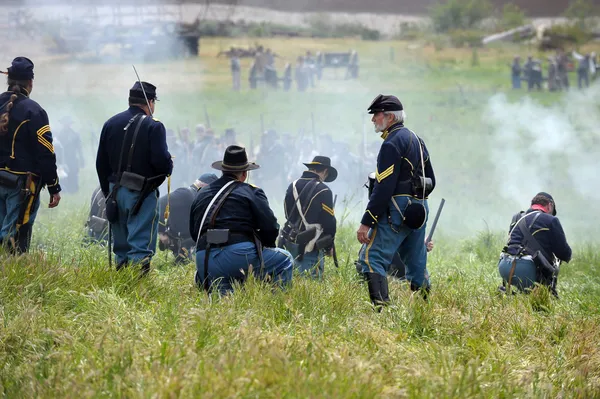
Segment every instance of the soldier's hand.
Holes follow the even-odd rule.
[[[49,208],[53,208],[59,205],[59,203],[61,199],[61,197],[59,193],[55,193],[57,194],[51,194],[50,198],[49,207]]]
[[[369,240],[368,234],[370,229],[368,226],[361,224],[358,230],[357,231],[357,238],[360,243],[365,244],[369,243],[370,239]]]
[[[427,252],[431,252],[433,250],[434,246],[434,245],[433,241],[430,241],[430,242],[426,244],[426,246]]]

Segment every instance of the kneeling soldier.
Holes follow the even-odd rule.
[[[508,243],[504,248],[498,264],[499,272],[503,280],[503,291],[514,285],[520,290],[529,290],[537,283],[548,286],[554,296],[558,297],[556,286],[560,261],[569,262],[572,255],[572,251],[568,243],[560,222],[556,215],[556,205],[551,195],[540,191],[532,200],[530,208],[526,211],[514,215],[510,226]]]
[[[190,234],[189,223],[190,210],[193,202],[199,190],[217,180],[217,175],[206,173],[199,177],[193,184],[188,187],[180,187],[168,196],[162,196],[159,200],[159,215],[163,221],[159,222],[159,247],[160,251],[171,250],[175,257],[175,263],[181,263],[186,262],[191,259],[192,250],[195,245],[195,241]],[[170,212],[166,220],[162,219],[168,203]]]
[[[295,268],[301,273],[308,272],[314,277],[322,277],[324,270],[324,254],[332,252],[336,231],[336,220],[334,214],[333,193],[324,182],[333,182],[337,177],[338,172],[331,164],[330,158],[322,156],[315,156],[312,162],[303,164],[308,168],[299,179],[291,183],[287,190],[284,203],[284,211],[287,220],[279,239],[278,246],[287,249],[294,257]]]
[[[146,82],[136,82],[129,92],[129,109],[110,118],[104,125],[101,133],[96,162],[96,167],[100,185],[106,199],[106,214],[113,232],[114,244],[113,250],[116,256],[117,271],[131,263],[140,265],[143,274],[149,273],[151,259],[155,252],[159,217],[158,212],[158,188],[172,171],[173,165],[167,146],[165,126],[151,116],[154,112],[156,97],[156,87]]]
[[[248,162],[246,151],[243,147],[232,145],[227,148],[221,161],[213,162],[212,167],[223,172],[220,178],[200,191],[193,202],[190,214],[190,235],[196,239],[196,283],[209,292],[214,284],[222,295],[232,291],[234,282],[243,282],[250,271],[260,279],[269,278],[280,284],[286,284],[292,280],[293,260],[289,252],[275,247],[279,226],[262,189],[246,183],[248,172],[260,168],[254,163]]]

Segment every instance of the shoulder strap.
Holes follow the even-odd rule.
[[[302,212],[300,199],[303,193],[307,190],[308,186],[312,185],[311,189],[308,193],[307,197],[310,198],[315,191],[318,187],[319,183],[317,179],[313,179],[305,185],[305,186],[300,192],[300,194],[298,194],[295,184],[297,180],[293,183],[293,194],[295,201],[295,206],[290,213],[289,218],[288,216],[288,221],[292,219],[292,212],[297,211],[301,218],[297,225],[300,225],[300,220],[306,226],[307,224],[304,213]],[[308,209],[305,211],[308,212]]]
[[[291,210],[290,213],[287,218],[287,221],[290,221],[295,214],[297,206],[302,195],[313,182],[316,182],[317,184],[314,184],[312,191],[314,192],[314,189],[318,184],[317,179],[313,179],[306,184],[300,192],[298,195],[296,188],[296,183],[301,179],[296,179],[292,184],[292,192],[294,199],[294,205]]]
[[[136,141],[137,136],[141,126],[143,122],[147,115],[143,115],[138,121],[138,122],[135,129],[130,148],[128,158],[128,162],[127,169],[125,169],[129,172],[131,170],[132,158]]]
[[[224,185],[217,193],[213,198],[209,204],[204,214],[198,231],[198,235],[196,239],[196,247],[202,234],[203,227],[207,217],[212,208],[215,203],[219,198],[223,192],[227,191],[224,197],[225,199],[237,185],[233,185],[236,183],[236,180],[232,180]]]
[[[528,227],[526,223],[518,223],[525,219],[525,217],[521,218],[521,220],[517,223],[519,228],[523,235],[524,239],[524,247],[532,251],[532,255],[539,251],[545,256],[547,260],[551,259],[546,252],[532,234],[530,230],[533,225],[537,219],[541,214],[541,212],[537,212],[530,225]]]

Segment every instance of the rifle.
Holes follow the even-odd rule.
[[[335,240],[332,244],[332,255],[335,267],[339,269],[339,265],[337,256],[337,252],[335,244]],[[333,204],[333,208],[335,211],[335,207],[337,199],[337,193],[334,197]]]
[[[445,203],[445,199],[443,197],[435,217],[430,231],[429,234],[426,239],[425,244],[427,245],[431,240],[436,228],[440,215]]]
[[[211,128],[211,126],[210,119],[208,114],[206,105],[204,105],[204,111],[205,121],[207,126],[205,127],[210,128]]]

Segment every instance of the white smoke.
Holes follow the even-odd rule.
[[[517,102],[510,102],[505,94],[497,94],[489,100],[484,116],[485,120],[494,127],[492,158],[501,186],[499,192],[506,199],[515,200],[522,204],[527,203],[536,192],[554,190],[560,198],[576,195],[600,201],[600,191],[596,189],[600,184],[600,176],[597,171],[597,164],[600,154],[598,125],[600,127],[600,83],[593,86],[583,91],[572,91],[563,97],[561,101],[551,106],[545,106],[528,96]]]

